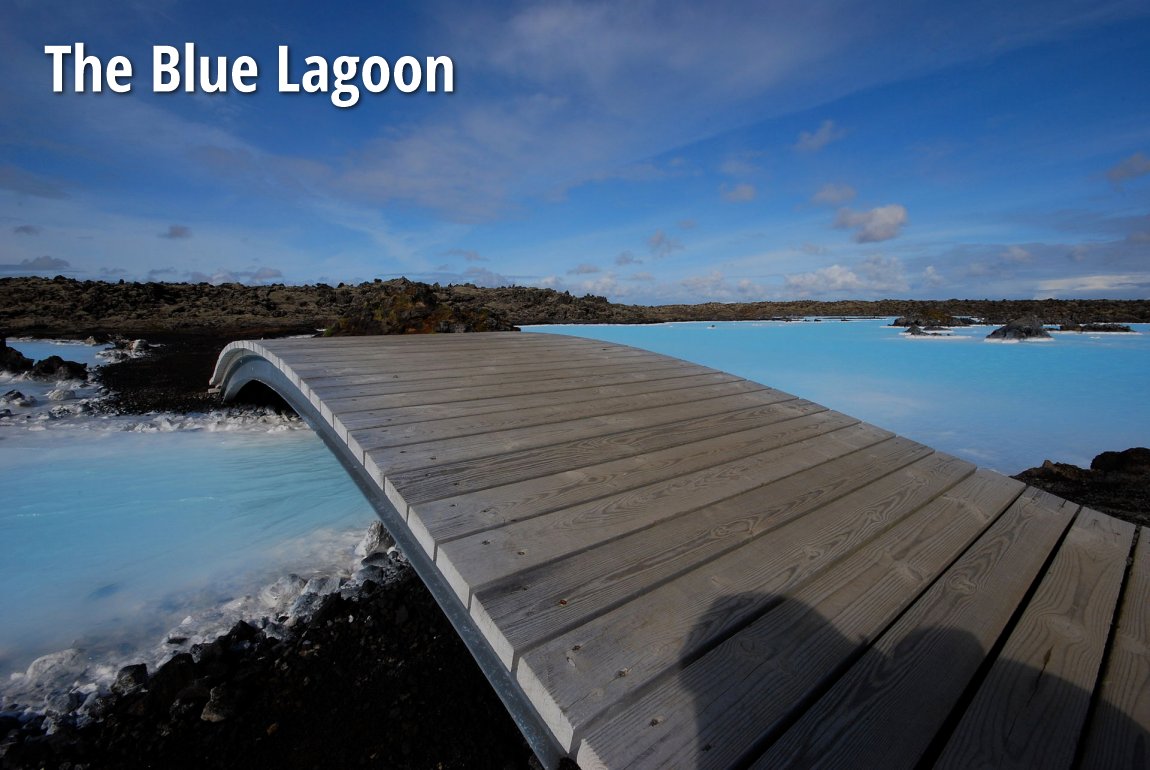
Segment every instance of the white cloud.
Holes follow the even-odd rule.
[[[816,152],[831,143],[843,139],[847,134],[846,130],[836,126],[834,121],[829,119],[824,121],[815,132],[805,131],[801,132],[797,141],[794,146],[796,150],[804,152]]]
[[[1045,280],[1038,283],[1038,292],[1040,297],[1058,294],[1071,296],[1084,293],[1101,293],[1150,289],[1150,273],[1132,273],[1128,274],[1102,274]]]
[[[856,190],[848,184],[842,183],[827,183],[814,194],[812,201],[819,204],[835,205],[848,202],[856,197]]]
[[[839,210],[834,226],[840,229],[855,229],[853,239],[859,243],[867,243],[884,241],[900,236],[902,227],[909,221],[906,207],[898,204],[890,204],[863,212],[856,212],[845,208]]]
[[[642,264],[642,260],[629,251],[624,251],[617,255],[614,260],[615,264],[619,266],[624,266],[634,264]]]
[[[667,236],[663,230],[658,230],[653,235],[648,238],[648,246],[652,255],[657,259],[664,258],[673,252],[684,248],[683,244],[674,238]]]
[[[740,183],[732,186],[723,183],[720,188],[723,199],[729,202],[748,202],[754,199],[756,195],[756,189],[753,185],[746,183]]]
[[[936,288],[941,286],[945,283],[945,279],[936,269],[933,265],[928,265],[923,271],[921,283],[924,287],[931,288]]]
[[[1150,174],[1150,158],[1141,152],[1137,152],[1124,159],[1114,166],[1107,170],[1106,175],[1111,182],[1118,186],[1127,180]]]
[[[1012,245],[1001,254],[1002,259],[1007,263],[1016,264],[1022,264],[1031,262],[1033,258],[1032,254],[1026,249],[1020,246]]]
[[[787,291],[803,295],[813,295],[856,292],[907,292],[909,288],[901,262],[895,257],[886,258],[875,255],[851,268],[836,264],[810,272],[785,276],[785,287]]]
[[[26,258],[15,264],[0,264],[0,274],[13,274],[60,270],[71,268],[70,263],[66,260],[45,255],[33,258]]]
[[[729,156],[719,165],[719,172],[725,175],[735,177],[748,177],[759,173],[763,170],[757,162],[765,154],[757,151],[748,151]]]

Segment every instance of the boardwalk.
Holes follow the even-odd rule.
[[[505,333],[239,342],[225,348],[212,381],[231,399],[256,380],[274,388],[311,421],[368,496],[456,627],[541,758],[552,766],[564,755],[592,767],[1150,767],[1150,544],[1144,531],[794,396],[717,371],[623,346],[564,336]]]

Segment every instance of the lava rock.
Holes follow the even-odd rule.
[[[1051,335],[1046,330],[1042,322],[1036,316],[1026,316],[1012,321],[993,331],[988,335],[986,339],[1006,340],[1051,339]]]
[[[59,356],[53,355],[36,363],[31,370],[31,375],[37,379],[74,380],[86,380],[88,375],[86,365],[76,362],[63,359]]]
[[[1091,463],[1091,470],[1117,474],[1143,476],[1150,480],[1150,448],[1142,447],[1136,447],[1118,452],[1114,451],[1103,452],[1095,457]]]
[[[1060,331],[1069,331],[1089,333],[1130,333],[1134,330],[1128,325],[1113,323],[1087,323],[1083,324],[1073,323],[1063,323],[1060,327]]]
[[[147,665],[142,663],[123,667],[117,674],[116,679],[111,686],[112,693],[123,695],[137,691],[147,683],[148,677]]]
[[[15,374],[19,374],[31,371],[35,363],[17,350],[3,343],[0,347],[0,371]]]

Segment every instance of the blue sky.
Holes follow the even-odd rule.
[[[901,297],[1149,297],[1150,274],[1150,4],[1135,2],[853,2],[425,2],[328,5],[311,2],[222,3],[151,0],[94,3],[0,0],[0,275],[40,274],[104,280],[353,282],[404,275],[415,280],[547,286],[637,303]],[[454,93],[365,93],[356,107],[338,110],[324,94],[277,93],[277,51],[289,45],[296,80],[307,56],[451,56],[455,66]],[[261,69],[255,94],[151,93],[151,46],[190,43],[210,56],[253,56]],[[126,55],[135,65],[132,93],[52,93],[52,66],[43,46],[77,43],[104,60]]]

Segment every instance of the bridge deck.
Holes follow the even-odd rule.
[[[1136,528],[794,396],[711,369],[627,347],[565,336],[500,334],[302,339],[231,343],[222,354],[213,380],[232,398],[252,379],[271,385],[311,421],[372,499],[546,763],[568,754],[586,768],[780,766],[1145,766],[1150,743],[1150,543]]]

